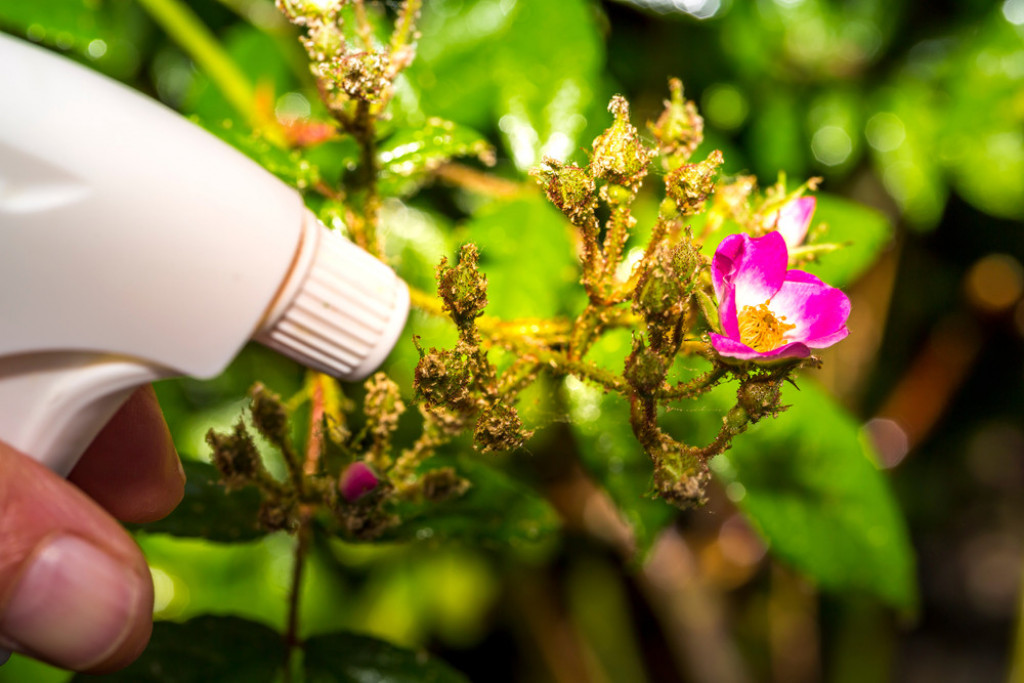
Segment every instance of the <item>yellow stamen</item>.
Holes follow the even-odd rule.
[[[786,317],[777,318],[769,309],[766,302],[755,307],[751,306],[745,306],[738,316],[738,324],[741,342],[758,352],[767,352],[777,348],[783,344],[785,333],[796,327],[792,324],[785,323]]]

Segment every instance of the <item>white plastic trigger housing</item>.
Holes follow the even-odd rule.
[[[326,228],[305,208],[302,197],[253,161],[180,115],[124,86],[50,52],[0,33],[0,294],[0,438],[64,475],[133,389],[157,378],[184,375],[208,379],[223,371],[247,341],[255,337],[303,364],[352,381],[373,372],[395,344],[408,314],[409,296],[405,284],[386,266]]]
[[[138,385],[158,379],[165,374],[152,366],[123,358],[81,353],[47,353],[0,359],[0,406],[7,408],[0,411],[0,433],[9,444],[32,456],[61,476],[68,475],[78,459],[84,444],[89,444]],[[11,410],[14,405],[26,406],[25,410]]]

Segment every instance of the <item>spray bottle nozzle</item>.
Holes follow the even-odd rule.
[[[300,246],[290,273],[254,339],[305,365],[342,379],[351,381],[365,378],[381,364],[393,347],[405,323],[409,306],[409,293],[406,285],[391,269],[340,235],[329,230],[307,211]]]

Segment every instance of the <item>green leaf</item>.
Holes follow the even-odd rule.
[[[424,468],[454,467],[458,474],[472,483],[470,489],[462,496],[441,502],[399,503],[395,511],[403,521],[401,525],[386,532],[383,538],[387,540],[457,540],[490,547],[535,545],[546,540],[558,531],[560,523],[557,513],[537,492],[501,471],[467,457],[452,457],[438,456],[426,461]]]
[[[201,462],[185,460],[183,464],[187,479],[183,500],[171,514],[162,520],[143,525],[130,525],[130,528],[151,533],[161,533],[175,536],[196,537],[217,542],[235,542],[260,538],[266,534],[256,526],[260,501],[259,495],[255,489],[247,488],[228,493],[218,482],[219,474],[213,466]]]
[[[930,230],[938,224],[950,192],[935,151],[940,146],[941,107],[947,93],[916,77],[904,76],[895,80],[879,94],[875,107],[877,111],[866,120],[865,132],[871,147],[876,171],[886,189],[899,206],[910,226],[919,230]]]
[[[283,149],[247,129],[231,119],[224,119],[214,124],[210,120],[193,117],[196,122],[221,139],[240,151],[288,184],[301,190],[317,183],[322,179],[320,168],[298,151]]]
[[[410,85],[419,93],[420,107],[423,111],[481,129],[492,123],[493,105],[497,88],[494,69],[495,55],[513,18],[511,13],[502,11],[499,2],[491,1],[433,0],[425,4],[419,26],[422,36],[417,47],[417,58],[407,72]]]
[[[146,25],[145,16],[132,0],[0,0],[0,28],[58,50],[67,51],[85,60],[87,64],[116,78],[126,79],[134,75],[140,65],[139,52]]]
[[[494,164],[494,152],[489,143],[476,131],[447,120],[432,118],[422,128],[401,130],[382,143],[378,152],[381,165],[380,192],[388,196],[406,196],[411,194],[428,179],[431,173],[452,158],[471,156],[489,164]]]
[[[409,71],[410,82],[421,94],[421,110],[481,129],[499,123],[507,148],[519,169],[528,169],[540,161],[542,153],[565,158],[577,149],[586,121],[586,114],[594,100],[593,84],[599,81],[604,52],[593,7],[587,0],[519,0],[515,2],[435,0],[424,7],[417,61]]]
[[[792,405],[776,419],[765,419],[734,440],[732,449],[712,461],[712,469],[727,485],[727,491],[769,544],[774,555],[810,577],[825,591],[868,593],[898,608],[913,609],[917,601],[914,571],[914,557],[905,523],[885,477],[876,465],[874,453],[863,438],[856,420],[811,381],[803,380],[800,391],[787,387],[782,401]],[[735,402],[735,385],[730,383],[709,393],[711,413],[672,413],[682,428],[709,438],[720,424],[716,417]]]
[[[749,147],[749,153],[759,176],[763,178],[773,178],[781,168],[794,178],[806,175],[809,163],[801,118],[801,107],[793,93],[784,91],[780,88],[771,88],[764,101],[753,107],[753,121],[751,129],[752,143]]]
[[[944,71],[949,75],[935,88],[949,103],[944,116],[939,158],[947,167],[957,190],[965,199],[984,212],[1007,219],[1024,219],[1024,136],[1021,131],[1022,112],[1020,94],[1024,88],[1024,75],[1019,65],[1024,43],[1019,27],[1006,20],[1004,7],[992,7],[985,21],[973,31],[965,32],[958,37],[963,44],[949,53]]]
[[[571,227],[563,215],[538,193],[527,194],[508,200],[494,201],[481,207],[461,229],[462,242],[475,242],[480,250],[480,267],[488,279],[488,299],[487,314],[506,319],[530,317],[553,317],[565,314],[577,314],[583,304],[578,284],[579,268],[571,240]]]
[[[154,626],[152,639],[140,658],[127,668],[115,673],[105,675],[102,680],[114,683],[206,683],[210,681],[221,683],[270,683],[276,679],[286,660],[286,648],[281,635],[263,625],[233,617],[201,617],[182,623],[157,622]],[[76,683],[85,683],[96,679],[92,676],[79,674],[72,680]]]
[[[824,222],[827,227],[824,233],[814,237],[813,243],[818,244],[832,243],[842,245],[840,249],[819,255],[817,261],[800,266],[800,269],[813,273],[829,284],[838,287],[844,287],[850,284],[874,263],[880,254],[892,239],[893,227],[885,216],[877,211],[856,203],[832,195],[817,194],[817,207],[812,220],[812,227]]]
[[[572,431],[577,443],[582,463],[599,484],[608,492],[625,520],[632,528],[636,539],[638,558],[642,559],[656,539],[659,532],[675,518],[677,511],[659,498],[652,497],[653,465],[633,434],[629,421],[630,410],[627,400],[618,394],[603,391],[600,387],[571,378],[564,381]],[[588,354],[587,359],[617,373],[622,371],[625,357],[631,349],[630,335],[626,330],[605,335]]]
[[[245,24],[236,24],[227,29],[221,39],[224,51],[243,76],[247,77],[249,84],[263,95],[278,97],[298,89],[300,85],[296,72],[288,61],[289,55],[286,50],[297,50],[297,44],[279,42],[277,38]],[[240,125],[247,125],[247,119],[204,72],[198,71],[192,83],[192,87],[182,107],[186,113],[196,114],[206,121],[218,121],[231,120]],[[259,114],[272,114],[276,102],[269,99],[267,111]]]
[[[813,252],[816,245],[835,247],[818,253],[815,261],[801,265],[799,269],[815,274],[827,283],[836,287],[846,287],[870,267],[892,240],[893,226],[883,214],[866,206],[827,193],[815,193],[817,207],[813,216],[808,240],[802,248]],[[741,225],[729,220],[703,243],[701,251],[708,257],[713,256],[719,244],[729,235],[744,231]],[[823,233],[815,234],[814,228],[823,223],[827,226]]]
[[[599,81],[604,55],[593,6],[585,0],[560,0],[556,3],[545,0],[521,0],[515,5],[513,22],[502,39],[496,56],[497,78],[499,85],[499,107],[497,114],[507,147],[519,170],[526,170],[538,164],[544,155],[565,159],[576,151],[586,124],[585,114],[594,100],[593,84]]]
[[[462,674],[435,658],[430,657],[426,653],[410,651],[373,638],[347,633],[333,633],[311,638],[306,641],[304,662],[306,683],[468,683],[468,679]]]

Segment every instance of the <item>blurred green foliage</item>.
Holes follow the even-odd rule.
[[[953,193],[990,216],[1024,219],[1024,6],[1018,1],[964,3],[946,23],[921,22],[905,3],[814,0],[704,3],[715,15],[700,21],[680,10],[664,16],[653,36],[635,36],[609,19],[645,2],[603,4],[586,0],[426,0],[417,61],[399,81],[391,120],[382,124],[379,142],[387,249],[401,275],[420,289],[430,289],[434,264],[461,242],[476,241],[489,283],[489,313],[503,318],[564,316],[579,310],[575,249],[563,217],[530,188],[525,173],[545,155],[586,161],[581,149],[609,122],[604,107],[612,91],[633,96],[636,115],[654,117],[668,74],[682,77],[707,117],[709,146],[725,148],[728,172],[754,172],[765,185],[782,169],[794,180],[823,174],[827,187],[866,191],[892,207],[888,217],[833,195],[821,194],[815,222],[828,226],[814,241],[846,244],[808,267],[836,286],[852,284],[888,245],[896,222],[924,232],[935,227]],[[524,410],[541,430],[533,457],[490,461],[470,456],[467,442],[456,442],[440,460],[455,463],[475,487],[462,499],[412,513],[376,547],[356,548],[332,540],[315,549],[302,598],[307,619],[306,680],[464,680],[445,666],[388,644],[471,647],[483,637],[505,564],[530,566],[547,561],[557,540],[559,521],[543,493],[540,459],[571,453],[614,501],[636,539],[639,563],[678,512],[649,495],[652,468],[630,431],[625,401],[573,380],[544,385]],[[713,469],[775,556],[829,592],[867,595],[907,611],[916,605],[913,553],[896,503],[853,417],[809,381],[783,395],[790,410],[743,435]],[[157,576],[158,618],[188,621],[159,623],[145,658],[114,680],[273,680],[279,667],[290,540],[280,535],[256,541],[253,499],[243,491],[224,496],[213,483],[212,467],[189,461],[190,486],[181,509],[139,535]],[[125,0],[0,0],[0,27],[53,48],[164,100],[300,189],[323,183],[343,189],[358,152],[343,138],[288,151],[263,135],[136,3]],[[252,86],[258,115],[279,121],[315,121],[326,116],[293,35],[262,0],[192,0],[188,4],[213,29],[225,52]],[[246,388],[257,378],[286,396],[299,391],[303,378],[296,366],[262,349],[249,348],[218,380],[165,382],[158,391],[179,450],[192,461],[209,457],[201,435],[236,420]],[[440,346],[453,335],[442,321],[413,312],[407,334],[386,366],[411,401],[412,333]],[[454,157],[475,171],[496,160],[495,175],[512,190],[498,197],[436,183],[432,172]],[[664,419],[699,444],[717,427],[708,415],[684,405]],[[66,679],[68,675],[17,659],[0,673],[0,681]],[[631,345],[624,335],[592,350],[589,360],[619,371]],[[329,226],[342,221],[341,204],[309,195],[310,204]],[[731,405],[728,385],[714,393],[713,404]],[[615,631],[591,633],[594,642],[615,643]],[[636,672],[628,647],[620,671]],[[374,634],[381,641],[340,633],[342,629]],[[576,610],[585,612],[586,599],[575,596]],[[556,432],[566,420],[571,438]],[[683,377],[703,368],[679,367]]]

